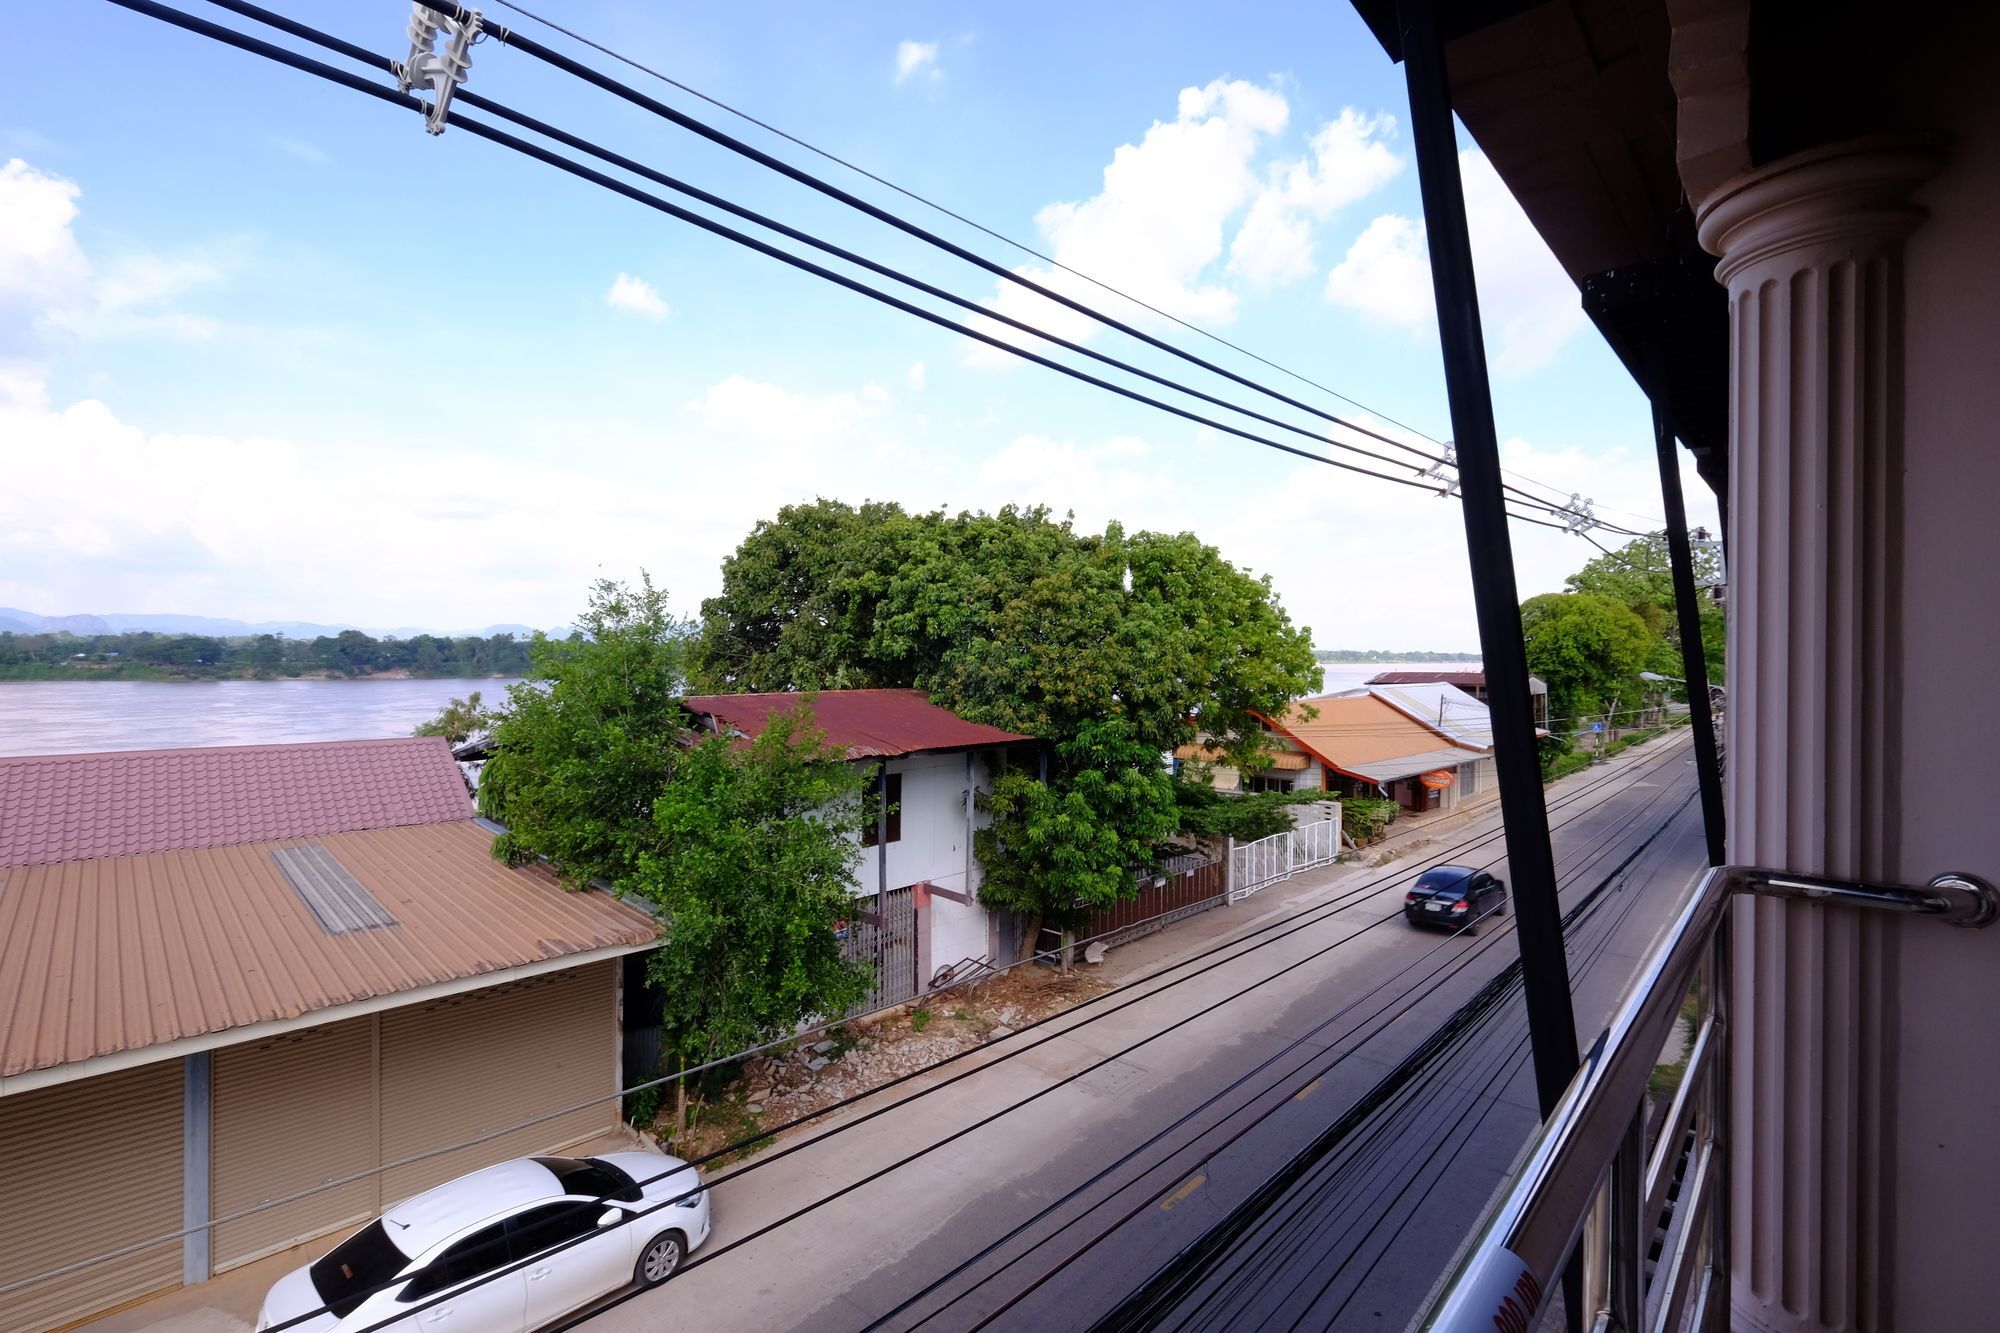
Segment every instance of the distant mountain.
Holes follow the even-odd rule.
[[[150,613],[48,616],[16,608],[0,607],[0,632],[31,633],[66,633],[85,635],[143,632],[202,635],[227,638],[269,633],[288,639],[307,639],[334,635],[357,628],[374,637],[406,639],[423,633],[443,637],[489,637],[507,632],[526,640],[534,631],[528,626],[513,623],[492,625],[478,629],[439,631],[422,627],[368,628],[342,623],[325,624],[301,621],[246,622],[242,620],[171,613]],[[568,633],[566,627],[550,631],[559,637]]]
[[[1405,663],[1480,662],[1483,656],[1479,651],[1465,652],[1452,652],[1401,650],[1340,650],[1315,649],[1316,659],[1321,662],[1338,663]]]

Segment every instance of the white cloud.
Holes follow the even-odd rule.
[[[1494,374],[1505,377],[1523,376],[1551,362],[1567,341],[1587,326],[1575,288],[1482,152],[1468,149],[1459,156],[1486,345]],[[1414,331],[1434,328],[1434,305],[1421,223],[1391,213],[1374,219],[1330,274],[1325,291],[1327,300],[1359,310],[1380,321]]]
[[[1113,518],[1132,526],[1175,531],[1190,525],[1190,519],[1179,501],[1173,466],[1140,437],[1122,436],[1087,444],[1030,434],[1020,436],[986,458],[976,476],[981,502],[991,508],[1010,503],[1046,505],[1057,513],[1074,512],[1080,524],[1094,531]]]
[[[900,84],[922,73],[934,80],[941,77],[942,72],[937,63],[939,51],[938,43],[903,40],[898,46],[895,59],[896,69],[895,81]]]
[[[712,386],[688,407],[699,421],[712,430],[749,440],[819,448],[834,443],[868,420],[886,394],[877,385],[860,392],[813,396],[736,374]]]
[[[1273,164],[1231,245],[1229,270],[1263,286],[1304,277],[1314,271],[1313,224],[1378,190],[1402,170],[1403,160],[1384,142],[1395,136],[1396,121],[1387,114],[1370,117],[1349,106],[1311,138],[1310,156]]]
[[[651,283],[621,271],[604,295],[604,301],[613,307],[634,312],[655,320],[667,318],[671,309]]]
[[[1394,214],[1375,218],[1328,275],[1325,291],[1328,300],[1360,311],[1382,322],[1417,332],[1433,327],[1434,304],[1422,225]]]
[[[905,377],[907,387],[912,394],[919,394],[925,392],[927,385],[927,373],[926,364],[922,361],[918,361],[909,367]]]
[[[1264,142],[1286,126],[1290,108],[1280,93],[1244,81],[1219,81],[1180,92],[1175,120],[1154,122],[1139,143],[1119,146],[1103,174],[1103,190],[1086,200],[1048,204],[1035,217],[1047,250],[1056,260],[1178,317],[1211,324],[1229,323],[1236,313],[1236,293],[1205,273],[1224,251],[1226,224],[1260,189],[1254,162]],[[1085,338],[1098,326],[1094,322],[1014,283],[1002,283],[990,305],[1002,312],[1065,337]],[[1143,315],[1092,285],[1059,270],[1029,264],[1017,273],[1094,306],[1112,305],[1123,318]],[[975,364],[994,366],[1012,363],[1004,353],[981,346],[967,357]],[[1022,337],[987,321],[983,330],[1017,343]]]

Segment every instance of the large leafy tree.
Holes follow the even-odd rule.
[[[1566,580],[1568,591],[1601,595],[1622,603],[1637,614],[1657,640],[1646,667],[1667,675],[1682,677],[1684,668],[1668,545],[1662,533],[1638,537],[1620,548],[1594,558]],[[1722,683],[1724,665],[1724,614],[1721,606],[1705,594],[1698,602],[1703,654],[1711,682]],[[1692,548],[1692,565],[1697,586],[1713,584],[1721,578],[1720,558],[1713,546],[1697,545]]]
[[[619,887],[652,901],[669,928],[650,964],[651,976],[665,996],[663,1044],[673,1069],[686,1069],[791,1032],[811,1017],[840,1013],[867,994],[869,968],[841,956],[835,924],[851,914],[861,817],[861,774],[812,727],[809,705],[776,715],[748,747],[714,736],[692,747],[652,806],[652,837]],[[685,1122],[687,1080],[682,1079],[679,1118]]]
[[[1024,939],[1031,948],[1044,919],[1068,929],[1079,918],[1135,892],[1134,868],[1149,865],[1154,847],[1176,829],[1173,781],[1163,769],[1157,752],[1138,740],[1128,722],[1107,720],[1084,724],[1077,736],[1055,744],[1056,770],[1047,783],[1019,771],[1001,774],[986,801],[994,822],[975,833],[975,845],[987,874],[980,895],[988,906],[1021,912],[1029,919]]]
[[[682,751],[684,667],[689,626],[669,613],[666,594],[644,577],[636,589],[606,579],[596,584],[570,638],[557,641],[537,632],[529,647],[530,667],[526,679],[510,688],[507,709],[493,729],[494,753],[481,774],[479,808],[509,829],[495,844],[495,854],[513,861],[543,858],[569,882],[622,881],[657,837],[652,817],[654,803],[669,786]]]
[[[775,520],[760,523],[724,565],[722,593],[706,602],[692,667],[698,680],[719,689],[777,690],[864,686],[916,686],[963,716],[1055,741],[1076,737],[1085,723],[1113,717],[1128,724],[1135,739],[1160,752],[1193,739],[1197,731],[1254,745],[1254,712],[1274,713],[1321,681],[1307,629],[1293,625],[1265,580],[1237,568],[1191,534],[1127,533],[1117,524],[1090,535],[1038,508],[1004,508],[997,513],[909,514],[894,504],[849,505],[824,500],[784,508]]]
[[[1016,773],[1003,778],[988,802],[996,821],[983,846],[987,904],[1059,920],[1136,890],[1131,874],[1175,826],[1175,805],[1162,754],[1202,733],[1242,758],[1262,744],[1254,713],[1274,714],[1321,683],[1308,629],[1292,625],[1267,581],[1237,568],[1191,534],[1128,533],[1117,523],[1091,535],[1039,508],[1004,508],[995,513],[911,514],[892,504],[850,505],[824,500],[790,507],[757,526],[725,564],[722,593],[704,604],[694,674],[715,689],[777,690],[866,686],[918,687],[961,716],[1038,737],[1052,747],[1047,779]]]
[[[1615,598],[1592,593],[1550,593],[1531,598],[1522,605],[1523,630],[1529,669],[1549,684],[1551,715],[1564,730],[1577,725],[1577,720],[1609,709],[1616,698],[1634,704],[1644,691],[1637,673],[1644,669],[1658,640],[1637,613]]]

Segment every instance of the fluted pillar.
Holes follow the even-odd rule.
[[[1897,859],[1899,722],[1894,581],[1901,531],[1901,245],[1922,217],[1910,193],[1940,165],[1933,148],[1906,140],[1867,140],[1816,149],[1751,172],[1719,188],[1699,206],[1700,235],[1731,295],[1728,792],[1729,859],[1805,873],[1887,880]],[[1733,1327],[1758,1333],[1868,1333],[1883,1328],[1885,1191],[1894,1053],[1884,1043],[1895,962],[1893,929],[1854,912],[1776,901],[1743,901],[1735,909],[1731,1214]]]

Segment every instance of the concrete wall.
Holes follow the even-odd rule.
[[[1892,874],[1911,883],[1957,869],[2000,881],[2000,821],[1995,818],[1994,754],[2000,753],[2000,713],[1975,685],[1979,664],[2000,660],[2000,584],[1991,550],[2000,497],[2000,242],[2000,108],[1986,67],[1991,47],[1943,42],[1932,50],[1957,70],[1926,69],[1927,85],[1958,88],[1959,104],[1937,108],[1950,133],[1946,169],[1916,196],[1931,215],[1907,241],[1902,551],[1894,576],[1902,627],[1889,685],[1901,702],[1900,746],[1891,761],[1901,846],[1892,850]],[[2000,1218],[2000,927],[1970,933],[1923,921],[1896,923],[1895,1004],[1890,1020],[1893,1154],[1888,1173],[1894,1200],[1885,1204],[1893,1328],[1963,1328],[1969,1311],[1992,1319],[1991,1274],[1954,1260],[1951,1251],[1967,1237],[1993,1235]]]
[[[964,752],[943,753],[888,760],[887,773],[902,775],[900,838],[887,847],[887,887],[891,890],[924,881],[958,892],[968,892]],[[862,846],[857,870],[858,892],[872,897],[878,885],[878,848]],[[990,786],[984,759],[975,759],[976,782],[982,790]]]

